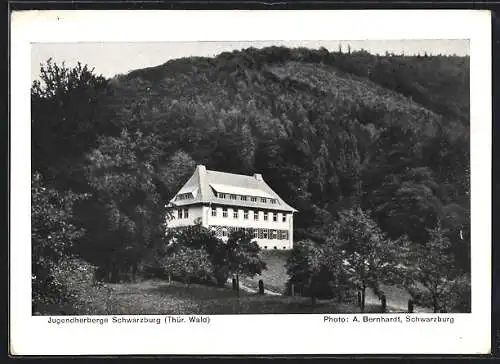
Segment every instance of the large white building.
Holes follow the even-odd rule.
[[[198,221],[205,227],[215,231],[217,237],[225,241],[231,232],[240,229],[253,229],[255,240],[262,249],[293,249],[293,214],[298,211],[290,206],[277,195],[263,179],[261,174],[254,174],[253,176],[233,174],[216,171],[208,170],[202,165],[198,165],[194,173],[174,197],[170,200],[167,226],[171,228],[193,225]]]

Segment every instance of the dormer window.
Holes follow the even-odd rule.
[[[278,203],[277,202],[277,200],[275,199],[271,199],[271,203],[274,204]]]
[[[184,193],[177,195],[176,200],[182,200],[191,199],[193,198],[193,194],[191,193]]]
[[[226,194],[224,193],[218,193],[218,197],[224,199],[226,198]]]
[[[261,201],[262,203],[266,203],[267,201],[268,200],[264,197],[261,197]]]
[[[230,194],[230,199],[232,200],[236,200],[236,195],[232,194]]]
[[[257,202],[257,197],[253,197],[252,195],[251,200],[251,202]]]
[[[247,196],[243,196],[243,195],[240,197],[242,201],[246,201],[247,200]]]

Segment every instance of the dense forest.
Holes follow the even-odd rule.
[[[32,165],[37,199],[50,191],[52,204],[45,204],[46,209],[64,205],[69,198],[73,209],[63,217],[73,230],[80,229],[77,237],[71,237],[70,251],[97,266],[104,277],[118,264],[137,258],[141,267],[151,265],[162,241],[165,204],[193,171],[195,164],[204,164],[210,169],[243,174],[262,173],[266,181],[285,201],[299,210],[295,220],[295,240],[311,239],[319,244],[328,240],[332,224],[339,220],[339,211],[357,207],[367,212],[388,238],[396,240],[404,236],[414,245],[425,244],[438,223],[450,243],[449,251],[460,271],[469,273],[470,265],[469,57],[414,55],[373,55],[365,51],[343,53],[302,48],[269,47],[261,49],[250,48],[221,54],[213,58],[192,57],[172,60],[159,66],[138,70],[109,79],[94,74],[90,64],[70,68],[49,61],[41,67],[41,78],[32,85]]]

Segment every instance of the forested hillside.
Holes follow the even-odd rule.
[[[52,189],[90,195],[75,206],[74,224],[85,228],[85,234],[75,244],[76,251],[105,270],[132,255],[147,261],[160,237],[165,204],[197,164],[204,164],[210,169],[243,174],[262,173],[268,183],[285,201],[299,210],[295,222],[295,240],[310,238],[320,242],[328,237],[328,227],[338,219],[338,211],[357,206],[370,213],[385,234],[394,239],[406,234],[413,244],[420,244],[429,239],[429,231],[439,220],[452,243],[452,251],[463,270],[469,271],[469,214],[469,57],[373,55],[363,51],[349,53],[331,52],[323,48],[318,50],[270,47],[223,53],[214,58],[188,58],[172,60],[160,66],[138,70],[106,80],[93,74],[90,68],[68,69],[50,62],[42,67],[42,82],[35,82],[32,89],[32,122],[33,170],[41,174],[41,181]]]

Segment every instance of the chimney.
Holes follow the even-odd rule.
[[[206,175],[206,167],[203,165],[197,165],[196,171],[197,171],[199,181],[200,193],[200,197],[203,198],[204,196],[205,185]]]
[[[255,179],[261,181],[263,180],[263,178],[261,174],[255,173],[254,176]]]

